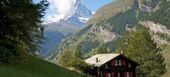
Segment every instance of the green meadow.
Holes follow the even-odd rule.
[[[84,77],[83,75],[73,71],[68,70],[56,65],[50,63],[40,59],[32,56],[28,56],[28,59],[24,62],[26,63],[10,66],[4,65],[0,65],[0,77]]]

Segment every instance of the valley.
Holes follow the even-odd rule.
[[[0,77],[101,77],[130,77],[134,76],[141,77],[170,77],[170,56],[169,58],[170,50],[170,0],[113,0],[108,3],[100,1],[96,1],[96,4],[92,5],[86,4],[86,1],[78,0],[64,0],[60,1],[50,0],[40,0],[40,2],[36,1],[28,0],[20,0],[16,1],[8,0],[2,0],[0,3]],[[100,4],[104,6],[100,7],[95,6]],[[87,5],[91,7],[92,8],[87,8]],[[89,9],[99,8],[94,10]]]

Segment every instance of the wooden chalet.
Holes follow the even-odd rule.
[[[137,65],[139,64],[134,61],[121,54],[99,54],[95,55],[85,60],[86,63],[90,65],[92,65],[92,67],[90,71],[91,71],[90,74],[95,77],[136,77],[136,66],[139,66]]]

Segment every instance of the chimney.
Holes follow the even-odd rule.
[[[98,58],[96,58],[96,63],[99,62]]]
[[[124,54],[124,51],[121,51],[120,54]]]

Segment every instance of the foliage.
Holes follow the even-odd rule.
[[[101,47],[100,47],[92,49],[93,50],[88,53],[84,55],[84,58],[88,58],[96,54],[100,54],[112,52],[105,47],[103,46]]]
[[[169,20],[170,14],[170,8],[169,10],[170,5],[170,1],[166,0],[162,0],[162,3],[159,5],[161,9],[160,9],[153,13],[152,17],[151,15],[151,20],[156,21],[154,22],[158,22],[162,24],[168,26],[166,27],[170,28],[169,23],[170,25],[170,18]]]
[[[170,41],[170,36],[167,34],[159,33],[155,33],[159,36],[160,36],[161,39],[164,40]]]
[[[157,49],[157,46],[151,38],[151,36],[147,29],[141,26],[138,26],[135,30],[131,32],[127,32],[125,33],[123,41],[121,46],[119,50],[123,50],[125,54],[126,55],[131,58],[133,59],[140,64],[140,65],[137,70],[138,76],[141,77],[159,77],[164,74],[166,69],[165,68],[164,59],[162,55],[162,53],[158,47]]]
[[[112,31],[117,33],[121,35],[124,33],[126,27],[132,27],[138,23],[138,17],[136,17],[137,12],[137,8],[134,4],[133,6],[130,7],[134,7],[133,8],[126,10],[128,11],[122,12],[121,12],[112,17],[107,20],[107,24],[108,22],[112,27],[111,26]]]
[[[116,0],[116,4],[115,5],[114,1],[109,4],[108,4],[104,6],[100,9],[98,11],[94,16],[94,18],[92,17],[86,27],[79,32],[74,35],[64,39],[65,40],[61,42],[56,51],[60,53],[61,52],[62,52],[66,49],[71,48],[75,48],[78,46],[80,46],[80,50],[82,54],[82,57],[87,57],[88,55],[92,55],[93,48],[94,49],[96,49],[101,47],[105,47],[110,51],[114,51],[114,48],[115,50],[118,44],[119,46],[119,39],[114,40],[114,39],[110,41],[105,43],[99,33],[101,27],[106,30],[110,32],[116,33],[116,34],[119,38],[119,34],[121,36],[125,30],[125,28],[126,26],[131,27],[139,22],[136,16],[137,12],[137,6],[136,8],[137,2],[136,4],[134,0]],[[112,11],[108,10],[108,8],[113,9]],[[94,22],[90,22],[93,21],[94,19]],[[94,30],[95,28],[96,32]],[[99,14],[99,18],[98,16]],[[133,2],[134,1],[134,4]]]
[[[41,42],[42,37],[39,28],[41,27],[39,23],[41,23],[41,19],[44,15],[44,12],[48,5],[47,1],[45,0],[39,1],[41,2],[36,4],[31,0],[1,0],[0,3],[0,47],[2,51],[1,52],[0,56],[1,62],[10,63],[9,61],[15,61],[13,60],[18,58],[15,58],[21,56],[20,52],[21,53],[28,52],[35,53],[33,52],[37,51],[37,43]],[[5,62],[6,61],[8,62]]]
[[[91,66],[84,62],[83,60],[79,59],[74,59],[77,60],[73,62],[76,62],[72,65],[75,69],[80,71],[86,74],[88,74],[89,70],[90,70]]]
[[[168,28],[170,28],[169,23],[170,25],[170,18],[169,20],[170,14],[170,8],[169,10],[170,5],[170,1],[166,0],[160,0],[159,3],[159,7],[155,12],[147,13],[142,14],[141,12],[140,20],[147,21],[145,20],[153,21],[157,23],[163,24],[164,25]],[[158,2],[154,0],[153,0],[152,2]]]
[[[72,66],[74,64],[72,64],[74,59],[74,55],[72,51],[69,49],[64,50],[63,52],[59,53],[59,56],[58,61],[61,66],[68,67]]]
[[[9,49],[2,47],[0,47],[0,52],[1,50],[0,55],[0,63],[8,64],[17,65],[14,63],[24,63],[25,60],[27,56],[26,57],[26,52],[22,52],[24,51],[20,49],[19,45],[15,46],[10,46],[14,48],[11,48],[10,52]]]
[[[61,66],[69,68],[70,67],[72,67],[76,69],[77,70],[84,72],[84,73],[88,71],[87,70],[91,67],[83,61],[81,57],[81,51],[80,53],[79,48],[76,48],[76,50],[72,49],[67,49],[61,53],[59,55],[59,61],[58,61]]]
[[[165,46],[163,47],[164,51],[163,55],[165,59],[167,72],[161,77],[169,77],[170,75],[170,55],[169,57],[170,53],[170,45]]]

